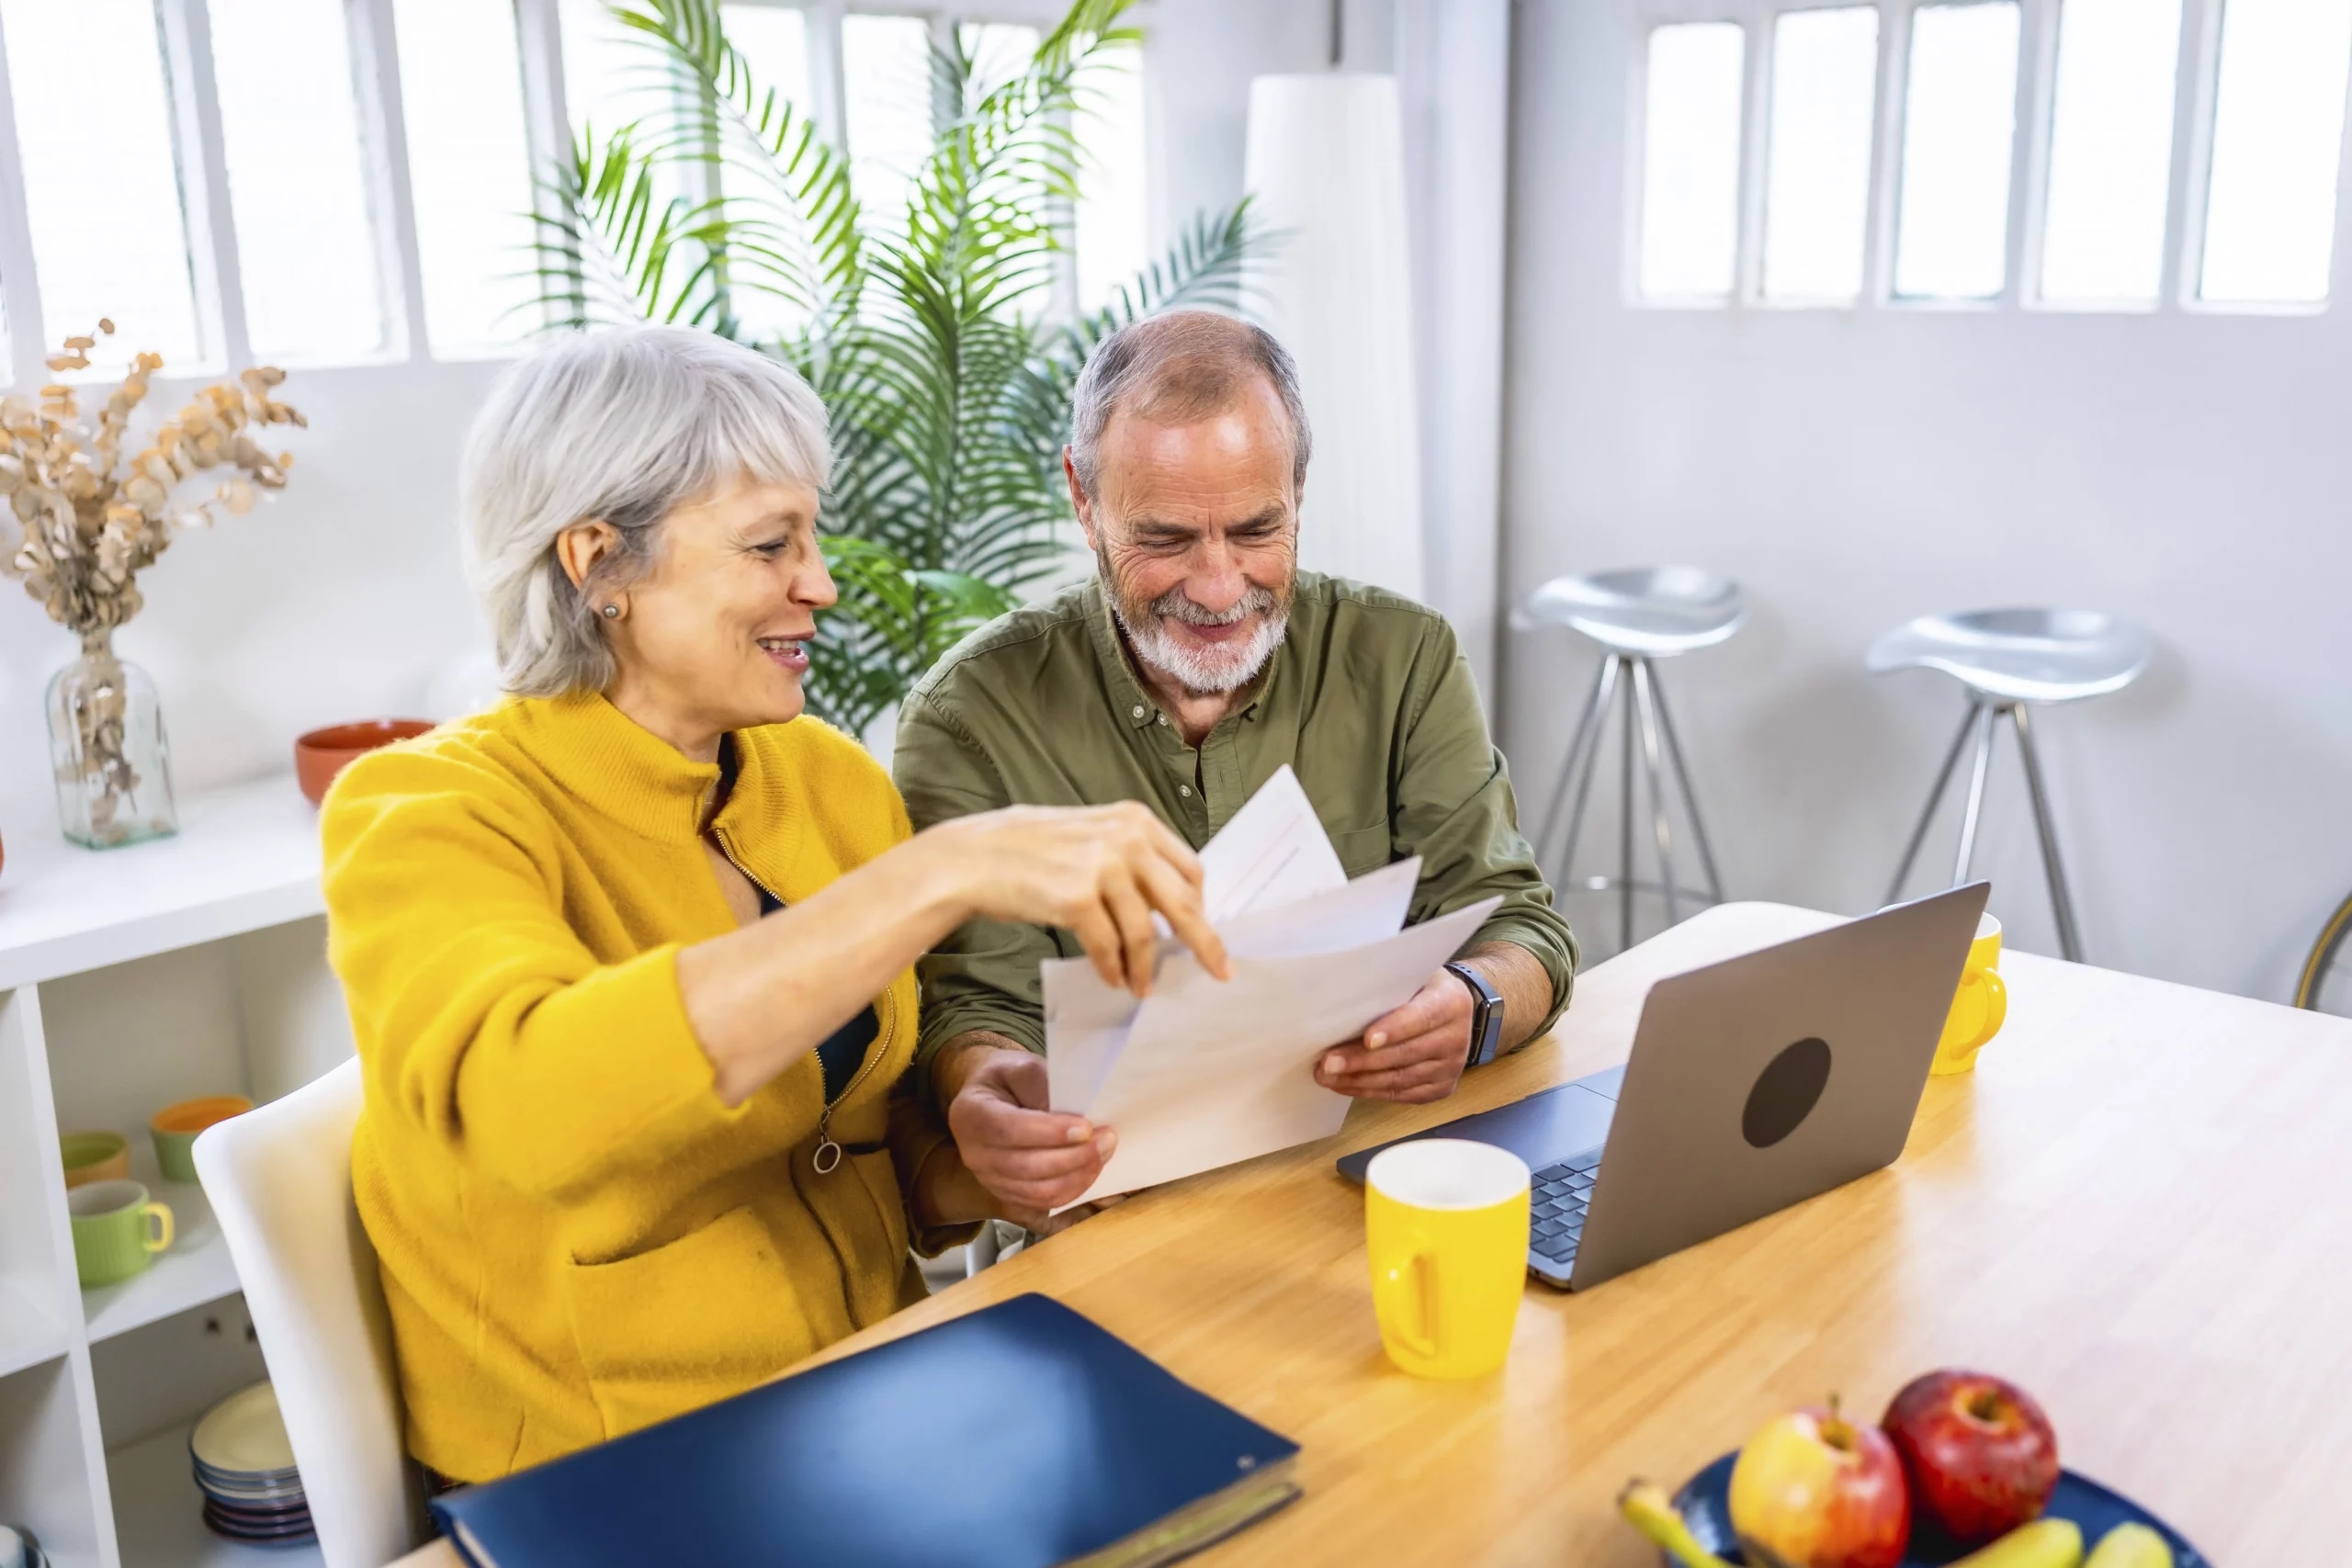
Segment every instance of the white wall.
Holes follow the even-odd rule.
[[[1923,672],[1873,681],[1860,660],[1876,634],[1918,613],[2007,604],[2081,604],[2139,620],[2158,640],[2156,661],[2124,694],[2039,715],[2089,961],[2198,985],[2280,998],[2325,912],[2352,882],[2352,623],[2345,610],[2352,572],[2352,301],[2318,317],[2057,315],[2019,310],[1667,311],[1621,302],[1627,92],[1637,37],[1628,0],[1528,0],[1516,36],[1505,532],[1507,597],[1560,572],[1686,558],[1735,574],[1750,591],[1754,619],[1732,644],[1683,660],[1667,675],[1731,892],[1857,913],[1875,906],[1962,708],[1951,682]],[[1507,662],[1507,735],[1527,803],[1548,786],[1593,658],[1563,631],[1513,638]],[[1979,861],[2016,944],[2056,951],[2014,749],[2004,741]],[[1924,863],[1948,876],[1957,815],[1950,805]]]
[[[484,641],[459,569],[454,521],[456,460],[463,430],[497,366],[464,364],[293,372],[282,394],[311,417],[311,429],[285,433],[297,461],[287,492],[250,515],[182,539],[141,578],[149,606],[117,639],[119,651],[150,670],[161,689],[183,795],[291,767],[291,740],[305,728],[347,718],[420,712],[435,672]],[[1326,8],[1318,0],[1163,0],[1148,14],[1154,144],[1162,224],[1238,197],[1249,81],[1260,72],[1314,68],[1322,58]],[[0,836],[54,829],[40,697],[49,675],[77,649],[16,583],[0,579]],[[186,399],[188,382],[157,383],[157,415]]]

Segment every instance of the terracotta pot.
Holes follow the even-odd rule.
[[[427,733],[435,727],[430,721],[403,719],[369,720],[311,730],[299,738],[295,746],[298,780],[303,795],[316,807],[335,777],[351,761],[369,750]]]

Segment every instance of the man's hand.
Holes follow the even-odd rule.
[[[1361,1042],[1350,1042],[1326,1052],[1317,1062],[1314,1076],[1322,1086],[1351,1097],[1425,1104],[1451,1094],[1466,1066],[1474,1009],[1469,988],[1458,977],[1442,968],[1406,1003],[1368,1025]]]
[[[1046,1221],[1048,1211],[1075,1200],[1092,1184],[1116,1146],[1116,1133],[1078,1115],[1050,1111],[1046,1062],[1019,1046],[966,1045],[945,1066],[954,1081],[941,1084],[948,1091],[947,1120],[965,1166],[996,1199],[1005,1218],[1040,1231],[1061,1228]]]

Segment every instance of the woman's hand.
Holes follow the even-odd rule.
[[[947,933],[975,916],[1064,927],[1075,932],[1105,981],[1144,996],[1150,987],[1157,938],[1152,916],[1157,910],[1220,980],[1230,975],[1225,949],[1203,912],[1199,859],[1145,807],[1129,803],[1096,808],[1014,807],[938,824],[788,908],[731,932],[684,948],[677,956],[679,985],[688,1019],[715,1070],[714,1086],[726,1104],[737,1106],[831,1033]]]
[[[1197,855],[1143,804],[1124,802],[1104,807],[1076,808],[1016,807],[959,818],[932,828],[912,840],[934,853],[973,915],[1068,929],[1076,936],[1104,981],[1145,997],[1150,988],[1158,934],[1151,916],[1157,910],[1215,977],[1230,977],[1224,944],[1206,919],[1202,903],[1202,869]]]

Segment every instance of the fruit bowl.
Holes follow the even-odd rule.
[[[2173,1551],[2176,1568],[2211,1568],[2211,1562],[2168,1525],[2135,1503],[2072,1471],[2063,1471],[2045,1514],[2075,1521],[2081,1528],[2086,1549],[2117,1524],[2138,1521],[2162,1534]],[[1729,1521],[1728,1488],[1736,1453],[1726,1453],[1694,1475],[1673,1499],[1690,1530],[1702,1545],[1732,1562],[1743,1563]],[[1966,1549],[1928,1539],[1930,1530],[1916,1526],[1903,1568],[1935,1568],[1966,1555]]]

